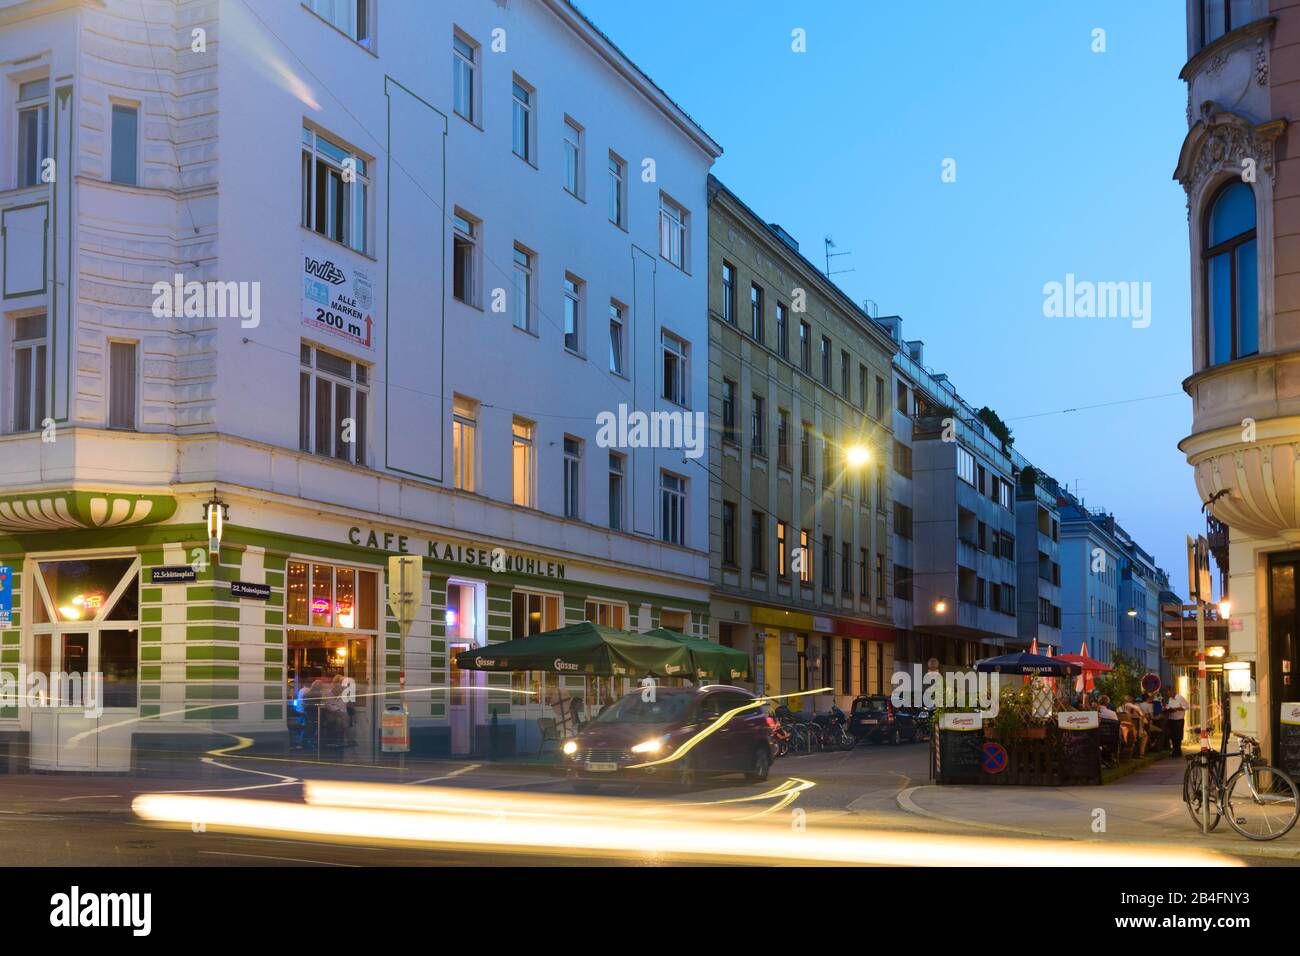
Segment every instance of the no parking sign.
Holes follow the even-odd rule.
[[[981,770],[989,774],[997,774],[1006,769],[1008,762],[1007,750],[999,743],[992,741],[986,741],[982,747]]]

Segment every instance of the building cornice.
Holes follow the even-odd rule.
[[[84,7],[91,7],[102,10],[107,5],[101,0],[24,0],[11,6],[0,8],[0,27],[8,26],[23,20]]]
[[[708,134],[606,35],[602,32],[568,0],[540,0],[544,5],[592,49],[601,59],[656,107],[712,159],[722,156],[723,148]]]

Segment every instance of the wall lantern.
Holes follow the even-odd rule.
[[[218,498],[215,488],[213,496],[204,506],[204,516],[207,527],[209,559],[214,562],[219,561],[220,548],[224,533],[224,527],[227,520],[229,506]]]

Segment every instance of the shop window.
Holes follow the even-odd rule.
[[[42,608],[36,623],[66,623],[101,620],[110,609],[124,577],[136,559],[132,558],[42,562],[39,567],[44,592],[49,602],[48,608]],[[134,593],[128,600],[127,609],[139,599]]]
[[[512,640],[557,629],[562,626],[561,603],[558,595],[519,590],[512,593]],[[545,672],[536,671],[516,672],[511,674],[511,685],[516,704],[545,703],[547,691]],[[558,694],[558,682],[555,687]]]
[[[288,624],[316,628],[339,628],[353,630],[378,630],[378,572],[329,565],[290,561],[287,568],[286,603]]]

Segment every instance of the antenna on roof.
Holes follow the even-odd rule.
[[[831,259],[835,257],[851,255],[851,252],[833,252],[829,251],[837,246],[831,237],[827,236],[824,240],[826,263],[825,275],[829,278],[834,275],[856,271],[852,269],[838,270],[832,271],[831,266]]]

